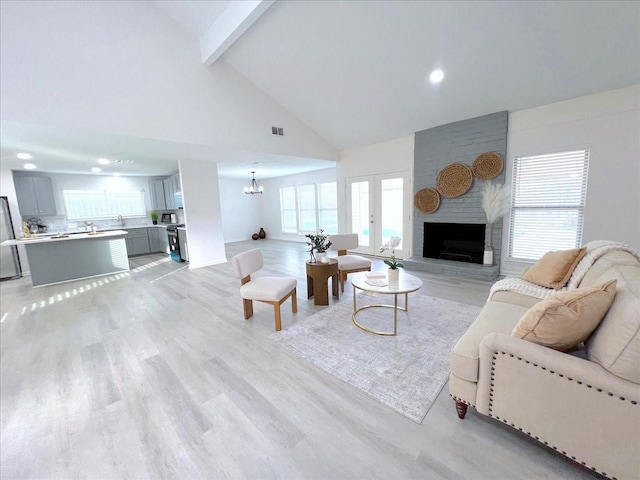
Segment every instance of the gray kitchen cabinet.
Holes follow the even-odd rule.
[[[18,204],[21,216],[40,215],[56,215],[55,201],[53,191],[52,182],[49,177],[15,177],[14,182]]]
[[[148,227],[148,234],[150,246],[150,251],[153,253],[157,252],[168,253],[169,246],[166,228],[158,227]]]
[[[126,230],[128,233],[126,241],[128,256],[142,255],[151,253],[148,232],[146,227]]]
[[[165,203],[165,209],[176,209],[175,200],[175,184],[174,177],[170,177],[163,180],[164,193]]]
[[[167,208],[165,199],[164,182],[163,180],[150,180],[150,188],[151,206],[153,210],[163,210]]]

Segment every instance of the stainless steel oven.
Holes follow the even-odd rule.
[[[184,227],[184,224],[171,224],[167,226],[167,231],[169,246],[169,250],[171,259],[177,262],[182,262],[184,261],[181,254],[180,248],[180,244],[177,227]]]

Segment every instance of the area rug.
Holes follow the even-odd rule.
[[[450,349],[475,319],[482,308],[414,293],[409,295],[409,312],[398,312],[397,336],[379,336],[361,330],[354,325],[351,318],[353,307],[352,299],[345,298],[338,304],[325,309],[284,330],[271,334],[269,338],[306,360],[362,391],[415,422],[421,423],[448,378]],[[393,310],[386,308],[371,308],[358,313],[358,322],[373,330],[388,331],[393,329]],[[358,306],[369,304],[393,302],[393,296],[359,293]],[[404,297],[399,295],[399,302],[403,306]]]

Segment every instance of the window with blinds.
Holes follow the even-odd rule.
[[[582,242],[583,220],[587,181],[589,149],[515,158],[513,168],[509,240],[509,258],[516,260],[537,260],[548,251],[569,249],[579,247]]]
[[[121,215],[125,217],[138,216],[142,216],[146,215],[146,211],[143,191],[114,191],[92,190],[63,190],[63,196],[68,220],[89,220],[115,218]]]
[[[284,187],[280,187],[280,201],[282,228],[283,233],[296,233],[300,234],[315,233],[318,229],[322,229],[328,234],[337,233],[337,185],[335,181],[326,183]]]

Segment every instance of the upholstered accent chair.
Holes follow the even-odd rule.
[[[349,273],[367,271],[371,271],[371,261],[361,256],[352,254],[347,254],[347,250],[359,247],[359,239],[358,234],[353,233],[351,234],[339,234],[329,235],[328,239],[332,243],[330,249],[339,252],[337,257],[339,272],[339,278],[342,292],[344,292],[344,284]]]
[[[253,300],[273,305],[275,318],[275,331],[281,331],[281,318],[280,307],[290,296],[292,300],[292,312],[297,313],[297,297],[296,292],[297,280],[293,278],[279,277],[259,277],[251,279],[251,275],[263,267],[263,257],[260,249],[253,249],[237,255],[232,258],[232,267],[235,274],[241,281],[240,292],[243,300],[244,318],[249,319],[253,314]]]

